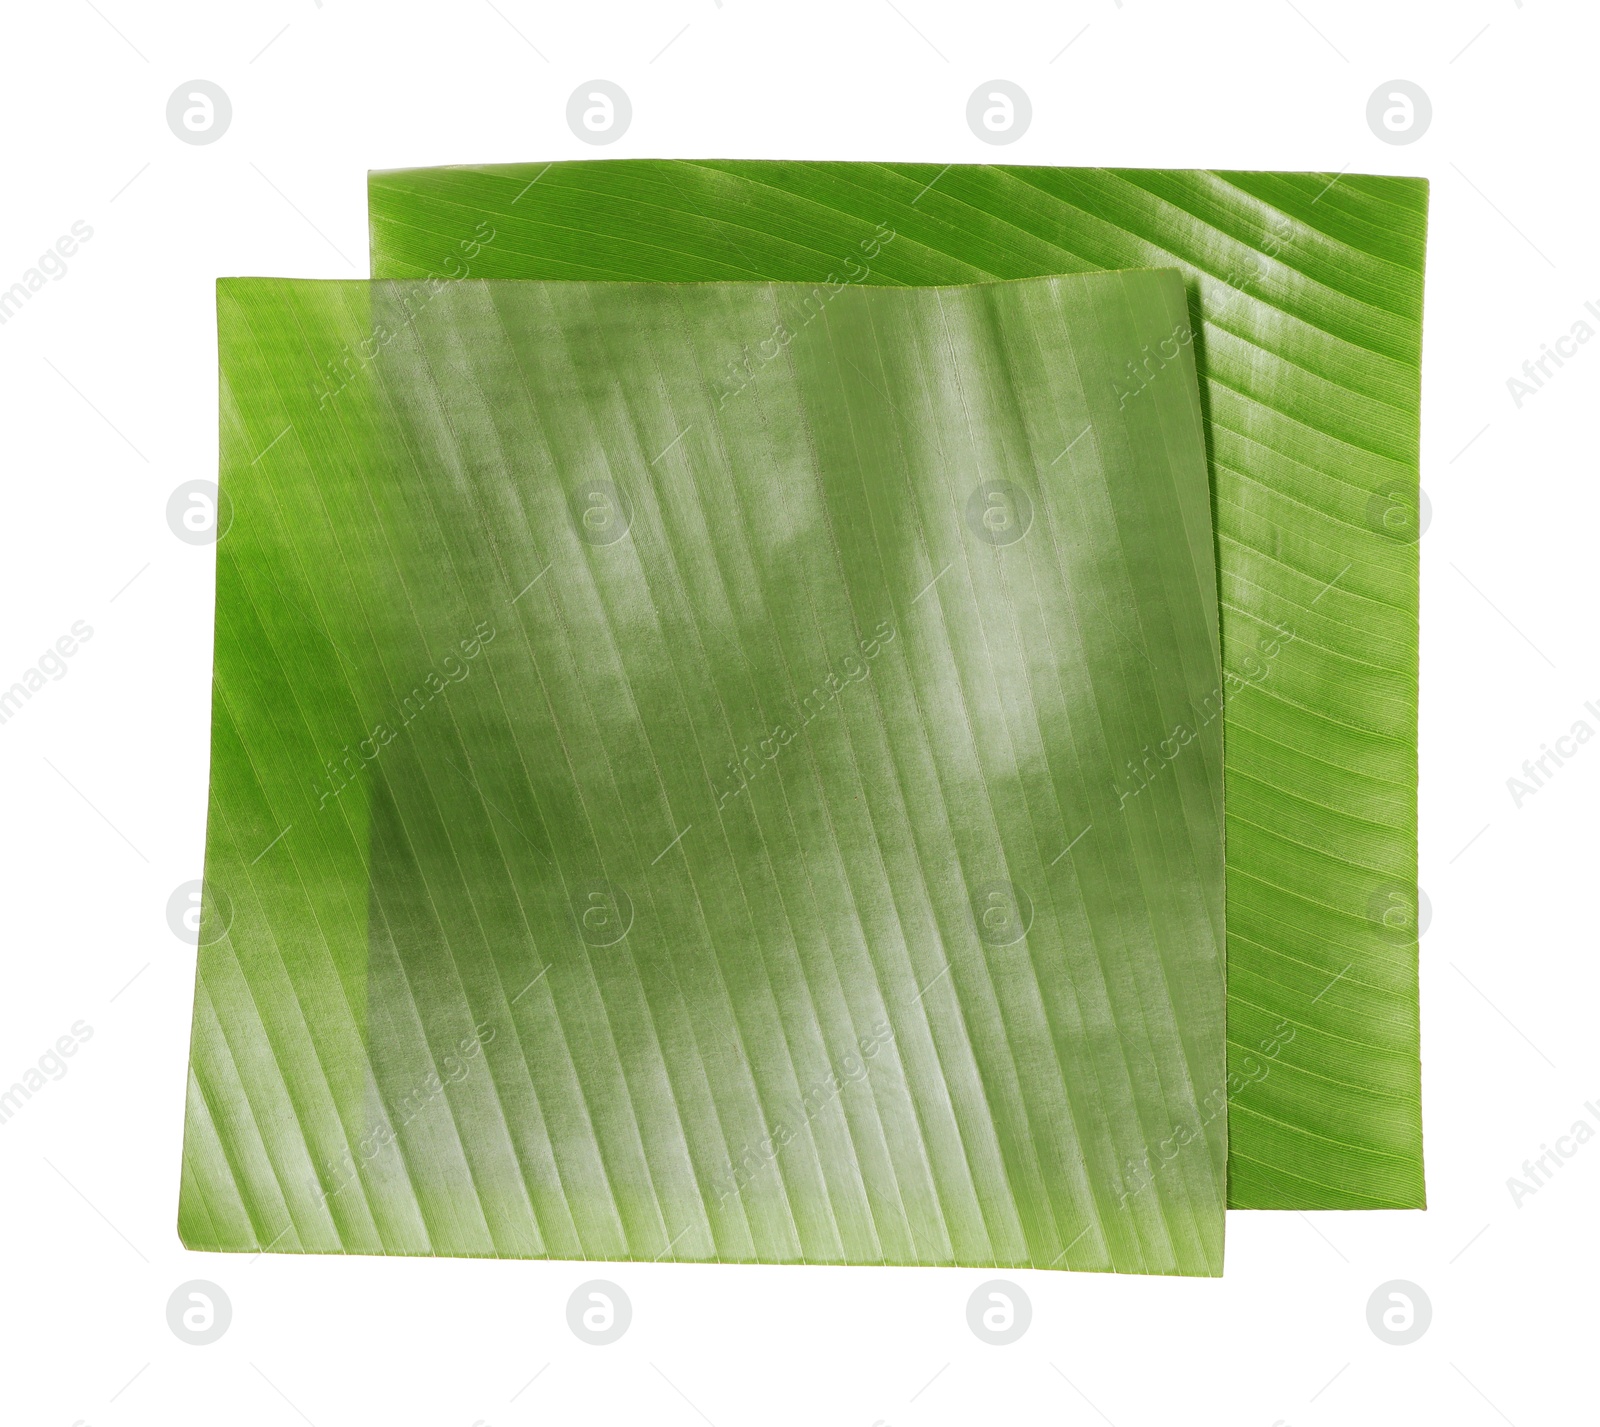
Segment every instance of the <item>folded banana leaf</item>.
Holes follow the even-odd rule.
[[[890,164],[641,160],[378,172],[369,180],[373,277],[457,276],[668,281],[766,279],[824,285],[923,285],[1150,266],[1179,268],[1186,278],[1211,461],[1227,691],[1227,934],[1231,1206],[1263,1208],[1413,1208],[1424,1205],[1417,986],[1416,789],[1419,396],[1426,181],[1392,177]],[[1119,790],[1135,797],[1164,777],[1170,740],[1141,739],[1112,772]],[[1166,360],[1155,344],[1129,356],[1117,379],[1127,402],[1140,401]],[[721,371],[726,391],[742,392],[763,360],[755,337]]]
[[[227,280],[219,286],[224,536],[219,542],[211,794],[180,1222],[185,1244],[210,1249],[665,1260],[1004,1265],[1193,1274],[1221,1272],[1227,1158],[1221,692],[1214,541],[1189,309],[1176,271],[1138,271],[952,287],[849,284]],[[1145,746],[1171,749],[1137,789],[1123,771]]]

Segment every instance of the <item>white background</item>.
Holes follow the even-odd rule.
[[[1512,0],[1441,5],[1070,0],[1062,5],[704,0],[546,8],[521,0],[363,6],[343,0],[144,6],[123,0],[6,7],[0,101],[6,144],[0,290],[81,218],[95,235],[0,333],[5,546],[0,566],[0,687],[81,619],[95,634],[0,733],[7,936],[0,993],[0,1083],[8,1083],[80,1019],[94,1037],[0,1132],[5,1275],[0,1317],[0,1418],[30,1424],[637,1423],[934,1423],[1525,1424],[1595,1420],[1597,1140],[1517,1208],[1505,1182],[1580,1117],[1600,1128],[1595,889],[1597,741],[1517,809],[1505,781],[1600,699],[1594,644],[1597,341],[1518,410],[1506,380],[1600,301],[1594,95],[1600,28],[1591,6]],[[174,1232],[195,949],[168,930],[168,895],[202,871],[214,551],[173,538],[164,511],[176,485],[216,475],[215,277],[365,275],[367,168],[600,156],[776,157],[1394,172],[1431,177],[1422,476],[1434,510],[1423,548],[1422,882],[1434,910],[1422,947],[1427,1213],[1230,1213],[1226,1278],[1218,1281],[1027,1273],[1033,1327],[1015,1346],[981,1344],[964,1316],[981,1271],[615,1265],[188,1254]],[[603,151],[579,143],[564,123],[567,95],[596,76],[619,82],[633,99],[632,129]],[[1033,98],[1032,129],[1005,150],[980,144],[964,122],[970,92],[995,76],[1018,82]],[[221,84],[235,108],[231,130],[210,147],[180,144],[164,121],[168,95],[193,77]],[[1364,120],[1368,95],[1394,77],[1418,82],[1433,100],[1432,128],[1406,148],[1379,143]],[[597,1275],[624,1285],[635,1317],[614,1346],[580,1343],[564,1320],[571,1289]],[[205,1348],[180,1342],[166,1325],[168,1295],[195,1277],[221,1283],[234,1304],[231,1329]],[[1367,1297],[1390,1278],[1422,1284],[1435,1313],[1421,1341],[1395,1348],[1367,1328]]]

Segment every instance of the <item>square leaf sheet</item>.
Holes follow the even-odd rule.
[[[180,1227],[194,1248],[659,1260],[1005,1265],[1194,1274],[1221,1272],[1226,1165],[1221,696],[1214,543],[1188,305],[1176,271],[1135,271],[951,287],[748,283],[223,281],[218,292],[223,411],[212,780]],[[1167,749],[1136,789],[1123,771],[1143,746]]]

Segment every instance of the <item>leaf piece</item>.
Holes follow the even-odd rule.
[[[536,1257],[1028,1266],[1196,1274],[1221,1272],[1225,1178],[1221,677],[1205,456],[1183,288],[1177,273],[1144,271],[949,288],[711,284],[225,281],[218,290],[228,533],[220,544],[208,898],[227,930],[201,947],[181,1223],[191,1247]],[[1116,782],[1133,749],[1168,739],[1174,756],[1137,796]],[[1114,383],[1133,353],[1164,346],[1171,355],[1133,403]],[[737,388],[723,374],[747,345],[754,356]]]
[[[1416,867],[1420,351],[1427,186],[1423,179],[1350,175],[745,161],[622,160],[378,172],[369,177],[373,274],[672,281],[760,278],[817,284],[919,285],[1151,266],[1179,268],[1187,284],[1207,427],[1218,549],[1226,705],[1231,1207],[1317,1209],[1423,1207]],[[1135,394],[1161,359],[1153,351],[1130,354],[1121,387]]]

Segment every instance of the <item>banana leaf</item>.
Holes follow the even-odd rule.
[[[224,280],[218,291],[222,432],[211,797],[180,1215],[183,1242],[203,1249],[714,1261],[1003,1265],[1192,1274],[1221,1272],[1227,1155],[1220,659],[1213,532],[1188,307],[1177,272],[1141,271],[949,287],[848,284]],[[1138,789],[1121,771],[1144,743],[1172,753]],[[1122,375],[1149,350],[1161,358],[1132,400]]]
[[[1179,268],[1186,280],[1205,413],[1217,537],[1226,704],[1229,1205],[1248,1208],[1351,1209],[1423,1207],[1416,918],[1419,400],[1426,181],[1353,175],[788,162],[631,160],[376,172],[369,180],[373,277],[459,276],[667,281],[765,279],[813,284],[924,285],[1150,266]],[[1124,791],[1160,777],[1166,760],[1158,740],[1140,744],[1113,774]],[[1119,384],[1132,402],[1162,366],[1157,349],[1130,354]],[[730,357],[722,380],[737,391],[760,359],[756,341]]]

